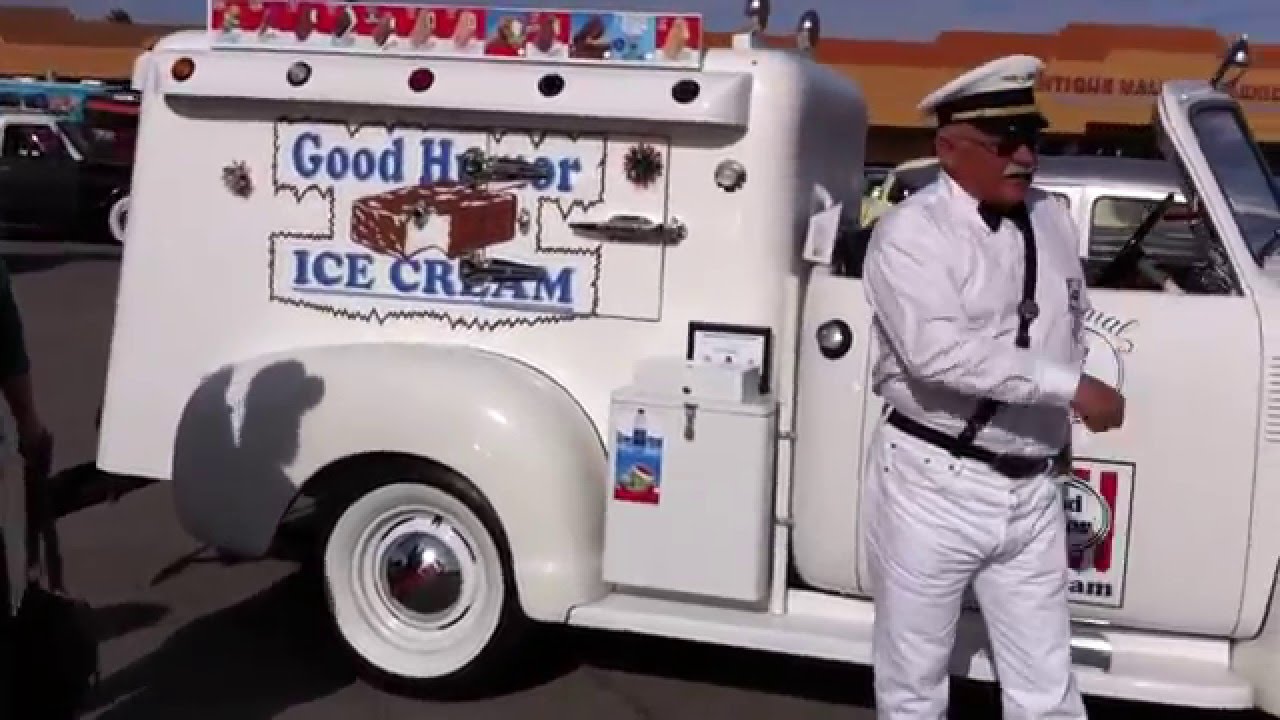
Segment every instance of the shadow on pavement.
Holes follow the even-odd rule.
[[[866,668],[672,640],[580,630],[569,630],[581,662],[585,666],[613,672],[667,678],[689,683],[704,684],[859,708],[873,707],[872,672]],[[991,718],[990,701],[993,694],[977,683],[956,683],[953,706],[983,708],[975,717]]]
[[[668,678],[686,682],[705,684],[860,708],[874,707],[873,676],[869,668],[645,637],[571,630],[581,664],[609,671]],[[1254,713],[1196,712],[1157,706],[1146,706],[1089,698],[1086,702],[1091,717],[1131,720],[1243,720],[1263,717]],[[950,718],[954,720],[988,720],[1001,717],[998,687],[994,685],[953,678]]]
[[[47,480],[55,517],[62,518],[99,505],[118,502],[124,496],[154,484],[155,480],[117,475],[100,470],[94,462],[90,461],[61,469]]]
[[[199,618],[176,631],[154,652],[104,679],[86,712],[99,712],[98,720],[169,720],[176,716],[267,720],[296,705],[320,699],[350,684],[354,678],[335,633],[331,630],[318,576],[300,570],[246,601]],[[223,489],[201,497],[208,512],[245,517],[259,505],[285,507],[295,491],[283,470],[296,455],[300,418],[320,400],[325,385],[297,362],[278,362],[259,369],[248,384],[238,408],[227,403],[233,372],[227,367],[205,378],[182,412],[175,445],[173,478],[184,478],[198,487]],[[209,561],[203,548],[172,563],[153,578],[153,584],[167,580],[195,563]],[[234,420],[242,409],[239,434]]]
[[[149,603],[127,602],[93,608],[93,620],[100,644],[109,641],[158,624],[170,612],[166,606]]]
[[[148,656],[106,678],[86,711],[100,720],[170,720],[175,717],[250,720],[271,720],[293,707],[323,699],[357,682],[355,667],[328,619],[319,578],[312,572],[300,569],[254,597],[189,623]],[[517,693],[557,681],[584,668],[718,686],[856,708],[873,708],[872,673],[866,668],[632,635],[554,628],[534,648],[537,660],[481,697],[462,700],[462,704]],[[1195,712],[1090,699],[1090,717],[1132,720],[1207,720],[1211,718],[1260,719],[1253,713]],[[999,691],[993,686],[964,680],[954,680],[951,720],[1000,718]],[[154,623],[165,610],[151,606],[102,610],[104,628],[115,614],[117,630]],[[423,714],[445,711],[449,703],[423,701]]]
[[[10,273],[15,275],[27,273],[47,271],[70,263],[89,261],[104,261],[119,262],[121,252],[119,247],[105,244],[72,244],[51,241],[38,243],[21,243],[22,248],[14,248],[20,243],[5,243],[6,247],[0,254]]]
[[[233,718],[240,720],[270,720],[293,706],[323,698],[353,683],[354,677],[343,661],[342,650],[333,634],[320,629],[329,627],[314,579],[296,572],[251,599],[196,620],[179,630],[151,654],[104,679],[87,713],[100,712],[98,720],[171,720],[175,718]]]

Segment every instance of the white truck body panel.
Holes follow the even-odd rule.
[[[669,249],[576,243],[583,252],[601,251],[597,301],[601,306],[567,322],[518,320],[501,332],[450,327],[480,317],[468,311],[428,322],[380,317],[336,324],[329,311],[298,309],[296,297],[269,298],[267,270],[271,234],[291,231],[304,239],[331,232],[322,219],[347,209],[314,191],[284,189],[286,178],[272,170],[277,155],[271,117],[281,110],[253,99],[279,94],[289,58],[255,57],[252,72],[241,57],[192,53],[198,68],[188,87],[177,89],[165,72],[148,94],[138,142],[167,146],[171,137],[200,137],[180,154],[139,148],[130,233],[146,246],[123,256],[119,322],[112,348],[113,381],[108,384],[101,458],[104,467],[154,478],[169,475],[173,431],[190,388],[221,363],[329,342],[455,342],[523,359],[565,385],[599,427],[606,421],[609,392],[627,383],[634,360],[658,348],[683,347],[687,322],[700,317],[784,327],[788,320],[780,268],[790,268],[804,229],[809,186],[818,181],[847,203],[856,203],[862,145],[838,139],[866,124],[859,96],[850,92],[845,103],[813,103],[813,82],[842,83],[831,74],[801,75],[799,58],[787,53],[712,51],[704,67],[713,80],[726,78],[734,107],[748,98],[760,118],[748,128],[703,129],[722,114],[717,97],[679,117],[655,118],[653,141],[673,147],[663,182],[638,195],[621,178],[621,159],[638,137],[615,132],[606,150],[596,143],[591,160],[607,159],[607,202],[580,216],[590,220],[621,211],[683,220],[693,241]],[[607,105],[617,117],[651,118],[652,106],[676,105],[669,98],[673,74],[567,67],[566,115],[584,114]],[[419,64],[409,60],[320,56],[310,60],[316,79],[298,113],[321,116],[310,99],[339,98],[363,63],[385,80],[361,92],[382,108],[362,121],[418,124],[403,78]],[[442,127],[462,122],[450,109],[457,103],[509,102],[509,87],[532,87],[543,72],[535,66],[440,61],[432,64],[443,99],[433,113]],[[162,374],[150,376],[146,407],[124,401],[136,391],[128,368],[152,365],[144,339],[158,336],[184,339],[168,349]],[[711,182],[717,164],[727,156],[758,169],[735,194],[720,192]],[[230,195],[222,185],[221,168],[234,160],[247,160],[257,190],[249,200]],[[600,88],[577,95],[577,74],[587,83],[599,72],[619,73],[629,92],[600,104]],[[171,269],[193,266],[222,283],[217,304],[199,300],[204,289]],[[156,44],[154,62],[164,69],[200,36],[185,35]],[[310,303],[349,313],[414,312],[392,303]],[[529,118],[494,108],[486,116],[494,133]],[[227,252],[225,237],[260,238],[260,252]],[[514,153],[531,149],[528,136],[505,135]],[[142,314],[130,307],[158,296],[171,300]],[[741,257],[734,247],[768,245],[771,251]],[[788,212],[763,211],[780,196],[794,209]],[[732,262],[732,272],[716,272],[717,284],[705,283],[707,273]],[[493,312],[481,320],[492,324],[515,313]],[[338,186],[347,206],[357,186]],[[214,108],[237,108],[234,123]],[[609,355],[591,356],[585,349],[611,347]],[[558,241],[572,243],[566,228],[559,228]],[[170,190],[177,177],[184,178],[181,194]],[[395,104],[380,95],[392,91],[402,96]],[[750,217],[739,210],[750,205],[762,209]],[[590,121],[603,127],[611,117]]]
[[[452,345],[511,358],[558,386],[582,408],[598,436],[607,425],[610,392],[628,382],[637,358],[684,347],[689,320],[709,319],[779,328],[773,352],[784,358],[795,316],[795,283],[779,279],[800,270],[795,259],[817,187],[856,208],[866,117],[860,94],[833,71],[786,51],[711,51],[696,78],[705,87],[700,101],[687,107],[672,102],[673,71],[567,67],[565,95],[541,112],[540,126],[608,133],[608,139],[511,131],[530,122],[528,101],[513,115],[511,87],[534,87],[546,69],[521,64],[478,64],[470,60],[433,61],[432,124],[444,129],[433,135],[421,129],[423,108],[403,80],[422,63],[408,59],[308,55],[314,79],[283,106],[278,99],[291,60],[288,55],[212,52],[203,33],[180,33],[157,43],[145,88],[129,243],[123,257],[98,464],[111,472],[177,480],[180,514],[196,534],[244,555],[262,553],[297,489],[314,473],[345,457],[347,443],[308,440],[320,427],[332,431],[326,406],[351,423],[350,409],[324,401],[301,417],[279,409],[280,421],[298,424],[298,439],[283,457],[251,457],[236,462],[282,475],[269,492],[235,493],[226,463],[210,462],[201,442],[183,443],[180,420],[207,415],[192,404],[196,389],[229,371],[238,381],[227,389],[232,437],[239,437],[250,414],[240,411],[254,377],[267,361],[300,362],[314,376],[316,363],[353,383],[369,372],[317,356],[331,346],[365,346],[372,353],[406,344]],[[354,153],[365,148],[381,155],[396,137],[405,138],[402,177],[417,178],[429,165],[420,148],[424,139],[452,140],[460,153],[467,143],[487,144],[497,152],[565,154],[582,167],[580,193],[530,203],[532,232],[548,229],[548,244],[570,249],[574,272],[599,274],[574,285],[572,315],[487,308],[438,296],[429,304],[410,292],[387,298],[390,263],[363,260],[367,272],[381,273],[376,291],[357,297],[288,285],[300,268],[287,262],[313,247],[334,264],[302,268],[315,286],[335,271],[348,286],[353,266],[337,264],[369,251],[348,241],[353,201],[395,183],[307,182],[318,138]],[[588,505],[581,513],[573,512],[597,493],[602,471],[581,472],[580,461],[547,456],[547,441],[534,433],[508,438],[515,455],[542,454],[547,469],[541,482],[581,496],[558,510],[575,519],[565,522],[562,558],[517,565],[542,576],[547,620],[568,612],[564,587],[579,601],[597,598],[596,584],[575,581],[567,585],[550,567],[599,572],[599,512]],[[469,447],[478,442],[447,428],[431,433],[421,414],[436,404],[447,406],[426,365],[421,386],[398,374],[393,396],[374,395],[386,407],[362,421],[365,435],[345,438],[369,451],[407,450],[397,439],[400,430],[422,433],[416,453],[429,456],[424,446]],[[565,219],[603,220],[616,213],[681,219],[690,239],[670,247],[591,242],[573,237]],[[660,149],[664,170],[658,183],[636,188],[623,177],[624,156],[641,139]],[[713,182],[717,165],[728,157],[753,170],[735,193],[721,191]],[[253,189],[247,198],[228,192],[222,171],[237,161],[245,163]],[[457,403],[484,402],[479,377],[457,382]],[[792,381],[788,361],[775,362],[784,423]],[[323,105],[347,97],[354,73],[370,73],[360,104]],[[209,288],[174,268],[194,268],[203,276],[219,278],[218,302],[207,302]],[[181,56],[195,60],[195,74],[184,84],[166,70]],[[599,103],[603,88],[592,84],[607,80],[628,86],[628,93]],[[427,281],[421,271],[401,273],[420,292]],[[439,450],[453,467],[467,462],[457,450]],[[534,502],[510,511],[540,517]],[[563,559],[595,553],[587,567]],[[518,239],[537,260],[533,236]],[[200,138],[174,152],[174,138]],[[157,338],[171,339],[157,364]],[[307,117],[307,122],[276,122],[279,115]],[[675,106],[666,117],[654,117],[654,107]],[[455,111],[455,107],[489,107],[484,113]],[[545,607],[526,593],[526,607]],[[766,248],[745,256],[738,247]]]
[[[700,70],[357,55],[313,49],[267,52],[213,49],[206,33],[178,33],[158,43],[134,71],[144,98],[98,460],[106,471],[174,480],[179,516],[193,536],[249,556],[266,552],[281,517],[310,482],[370,453],[410,455],[445,466],[472,482],[494,508],[510,551],[521,607],[532,618],[867,664],[874,616],[859,519],[864,449],[882,408],[870,390],[871,318],[859,279],[803,258],[813,216],[837,204],[857,219],[868,112],[858,87],[804,53],[756,48],[749,37],[706,53]],[[1279,361],[1276,278],[1257,265],[1189,116],[1205,103],[1231,106],[1231,99],[1201,83],[1172,84],[1158,98],[1158,123],[1234,268],[1239,292],[1191,296],[1093,288],[1089,369],[1128,396],[1126,427],[1103,436],[1075,435],[1077,480],[1066,485],[1074,532],[1091,536],[1073,575],[1074,644],[1083,688],[1089,694],[1200,707],[1280,709],[1280,623],[1271,612],[1280,547]],[[773,448],[749,447],[737,458],[752,469],[772,457],[772,499],[665,515],[685,545],[720,528],[769,526],[757,558],[744,554],[712,574],[703,552],[669,552],[655,563],[704,562],[648,574],[634,572],[644,552],[608,552],[608,520],[620,422],[611,399],[651,358],[684,358],[695,322],[748,326],[769,332],[765,361],[777,427]],[[472,145],[490,156],[525,156],[551,175],[474,195],[452,188],[429,196],[434,212],[416,214],[395,199],[456,180]],[[463,288],[459,261],[445,250],[487,234],[502,236],[483,253],[540,268],[537,278]],[[596,238],[569,223],[607,221],[617,215],[685,228],[678,241],[638,243]],[[976,612],[963,617],[954,671],[978,679],[994,679]],[[852,341],[834,360],[819,351],[819,331],[838,318]],[[1069,190],[1087,255],[1088,193]],[[708,582],[701,598],[663,587],[661,577]],[[702,85],[696,101],[675,102],[671,86],[684,78]],[[745,182],[727,191],[716,184],[731,160],[745,170]],[[698,481],[679,474],[665,478],[666,502],[698,502],[670,485]],[[661,160],[661,173],[641,182],[634,173],[645,151]],[[435,78],[429,91],[413,92],[405,80],[428,65]],[[654,586],[620,588],[607,582],[606,555],[621,576]],[[538,84],[551,71],[565,80],[562,94],[545,98]],[[310,79],[293,87],[285,79],[297,61],[306,61]],[[184,57],[195,66],[186,80],[169,72]],[[645,510],[626,507],[627,522],[643,528]]]

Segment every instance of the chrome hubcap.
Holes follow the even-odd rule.
[[[462,582],[461,564],[455,552],[438,537],[427,532],[415,530],[398,536],[389,545],[383,558],[382,571],[390,597],[405,611],[426,620],[435,620],[449,613],[461,598]]]
[[[375,594],[391,622],[422,631],[443,631],[465,618],[474,600],[477,558],[470,542],[445,518],[434,513],[405,509],[388,519],[370,538],[374,544],[367,572],[376,590]]]

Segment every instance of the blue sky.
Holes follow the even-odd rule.
[[[825,35],[927,40],[943,29],[972,29],[1039,32],[1053,30],[1071,21],[1211,26],[1229,35],[1245,32],[1259,42],[1280,42],[1280,12],[1276,0],[796,0],[775,0],[771,29],[789,31],[802,11],[809,6],[820,11]],[[499,3],[471,0],[470,5],[517,7],[606,8],[642,10],[688,10],[704,14],[713,30],[730,30],[740,22],[743,0],[550,0],[509,0]],[[139,22],[200,22],[205,0],[63,0],[65,4],[84,16],[101,16],[113,7],[123,7]],[[61,0],[0,0],[0,5],[43,5]],[[428,4],[449,4],[440,0]]]

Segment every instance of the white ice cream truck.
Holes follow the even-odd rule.
[[[227,552],[255,558],[269,551],[284,516],[306,502],[326,519],[320,558],[336,628],[373,676],[438,687],[483,680],[532,647],[517,641],[532,623],[582,626],[867,664],[873,614],[859,506],[866,441],[882,411],[869,387],[870,319],[859,277],[857,223],[868,114],[858,86],[811,57],[818,17],[803,15],[796,48],[767,48],[760,38],[768,8],[750,4],[751,26],[724,48],[705,49],[699,16],[223,0],[211,8],[209,30],[173,33],[137,64],[144,99],[101,434],[99,467],[120,474],[172,480],[179,517],[192,535]],[[1070,524],[1076,659],[1088,694],[1189,706],[1280,710],[1280,425],[1280,205],[1233,93],[1218,79],[1168,82],[1153,99],[1162,150],[1186,182],[1183,249],[1167,258],[1141,249],[1145,222],[1092,289],[1090,372],[1121,387],[1130,402],[1122,430],[1076,438],[1074,476],[1062,480]],[[994,679],[975,610],[963,617],[955,673]],[[1131,269],[1155,263],[1184,291],[1154,292]],[[1248,64],[1245,44],[1232,47],[1220,75]]]

